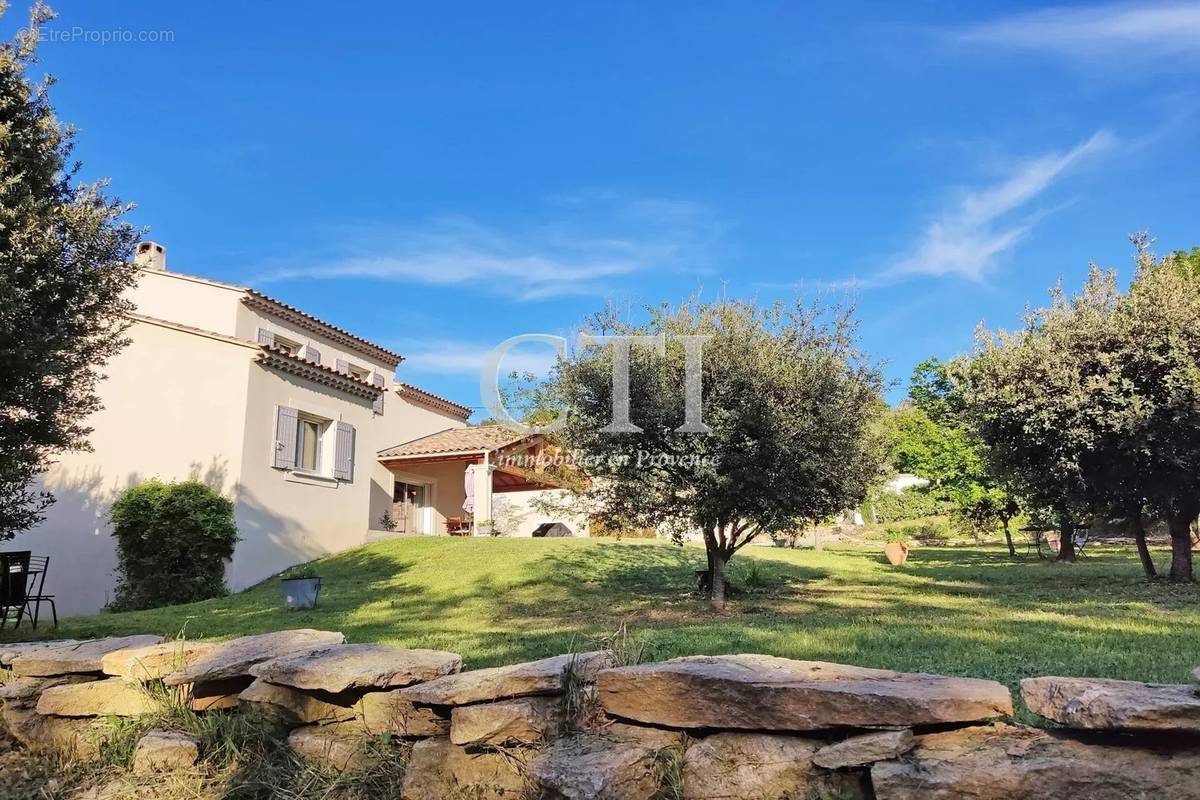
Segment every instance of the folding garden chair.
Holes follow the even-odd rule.
[[[57,614],[54,596],[44,594],[45,577],[48,571],[49,556],[32,557],[30,550],[0,553],[0,631],[4,628],[11,614],[15,613],[14,628],[18,628],[23,617],[27,617],[35,630],[38,626],[41,603],[48,603],[51,609],[54,627],[57,628]]]

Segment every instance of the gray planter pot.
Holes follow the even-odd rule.
[[[301,610],[315,608],[321,587],[321,578],[311,578],[285,579],[281,581],[283,597],[286,608],[290,610]]]

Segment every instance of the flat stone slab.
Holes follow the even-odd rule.
[[[1152,684],[1110,679],[1055,677],[1036,677],[1021,681],[1021,695],[1027,706],[1036,714],[1071,728],[1103,730],[1160,730],[1200,732],[1200,698],[1191,685]]]
[[[36,706],[38,714],[66,717],[137,716],[159,710],[161,706],[141,685],[130,683],[118,678],[110,678],[105,680],[57,686],[42,691]]]
[[[78,644],[80,640],[68,639],[54,640],[0,644],[0,666],[10,667],[14,659],[18,656],[49,647],[57,647],[68,645]]]
[[[664,662],[600,671],[597,682],[601,704],[610,715],[656,725],[688,729],[704,728],[808,731],[842,727],[909,727],[917,725],[980,721],[1013,714],[1008,688],[994,681],[864,668],[823,662],[793,660],[761,655],[684,657]]]
[[[234,678],[230,678],[199,682],[191,685],[187,692],[189,708],[194,711],[203,712],[234,709],[241,704],[240,695],[254,680],[246,675]]]
[[[133,760],[132,769],[135,774],[143,775],[156,772],[191,768],[199,760],[199,740],[181,732],[156,729],[148,732],[140,739],[136,747]]]
[[[617,723],[609,726],[601,733],[581,733],[559,738],[528,764],[529,777],[544,796],[567,800],[650,800],[659,790],[658,752],[682,745],[679,734]]]
[[[355,704],[357,696],[340,696],[327,693],[310,693],[288,687],[268,683],[261,679],[257,679],[238,695],[241,702],[258,705],[264,710],[287,722],[295,725],[347,721],[356,718]]]
[[[56,686],[93,681],[98,679],[91,675],[66,675],[46,678],[32,677],[26,677],[16,678],[7,683],[0,686],[0,700],[3,704],[18,707],[34,707],[42,691]]]
[[[401,689],[392,691],[370,692],[362,696],[357,707],[358,717],[372,734],[390,733],[405,737],[446,736],[450,731],[450,719],[437,713],[429,707],[419,707],[401,696]]]
[[[5,706],[2,713],[6,730],[14,738],[31,751],[56,753],[67,758],[92,759],[99,755],[100,741],[111,729],[99,721],[89,718],[70,718],[41,715],[34,710]]]
[[[863,766],[879,761],[897,758],[912,749],[914,745],[914,738],[911,730],[906,729],[897,731],[884,731],[853,736],[837,743],[823,747],[814,754],[813,763],[820,767],[830,769],[840,769],[857,766]]]
[[[371,737],[358,722],[352,721],[296,728],[288,737],[288,744],[297,755],[306,760],[320,763],[336,771],[355,771],[365,769],[375,762],[366,746]]]
[[[252,675],[269,683],[307,690],[318,690],[337,693],[353,690],[384,689],[398,688],[460,672],[462,665],[462,657],[451,652],[422,649],[407,649],[379,644],[345,644],[262,662],[249,668]]]
[[[585,683],[592,682],[599,671],[615,664],[609,652],[592,652],[558,656],[507,666],[469,671],[436,679],[403,690],[403,696],[415,704],[456,706],[516,697],[556,694],[561,693],[564,687],[563,676],[568,667],[574,670],[579,680]]]
[[[147,682],[158,679],[189,665],[212,652],[217,645],[211,643],[184,641],[180,640],[118,650],[104,654],[101,659],[101,671],[107,675],[132,681]]]
[[[513,800],[524,797],[524,779],[512,758],[498,751],[469,752],[466,748],[454,745],[445,736],[421,740],[414,745],[405,772],[400,800],[433,800],[437,798],[468,798],[472,800]]]
[[[751,733],[719,733],[705,738],[689,747],[684,758],[682,796],[684,800],[742,800],[747,797],[756,800],[789,800],[821,795],[809,791],[813,780],[813,755],[823,744],[819,741],[790,735]]]
[[[104,638],[32,649],[13,658],[11,665],[14,674],[21,676],[49,676],[78,673],[96,673],[101,671],[101,660],[105,654],[118,650],[161,643],[164,637],[148,635]]]
[[[878,762],[870,769],[877,800],[1057,800],[1061,798],[1086,798],[1090,800],[1128,800],[1132,798],[1153,798],[1157,800],[1197,800],[1200,796],[1200,750],[1186,742],[1172,748],[1143,746],[1131,741],[1118,744],[1090,744],[1073,739],[1066,732],[1052,732],[1021,726],[987,725],[916,737],[916,748],[899,760]]]
[[[561,698],[552,696],[507,699],[495,702],[453,707],[450,734],[451,742],[457,745],[495,746],[521,744],[535,744],[555,738],[563,726],[563,704]]]
[[[165,676],[162,681],[169,686],[251,676],[250,668],[264,661],[342,644],[346,641],[342,633],[305,629],[297,629],[242,637],[219,643],[212,651],[182,669]]]

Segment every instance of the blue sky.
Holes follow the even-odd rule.
[[[169,3],[62,0],[39,66],[59,78],[52,97],[62,118],[78,126],[78,152],[88,177],[110,176],[114,193],[139,205],[132,218],[169,247],[171,268],[255,287],[406,354],[400,378],[479,407],[478,367],[486,350],[520,332],[566,334],[608,299],[631,305],[679,300],[696,292],[775,299],[855,288],[865,348],[901,383],[918,360],[967,350],[976,323],[1012,327],[1028,302],[1041,302],[1059,276],[1077,286],[1091,260],[1130,272],[1129,232],[1148,227],[1163,251],[1200,244],[1200,3],[1036,5],[973,3],[607,3],[603,4]],[[99,43],[102,31],[130,31],[134,42]],[[18,6],[0,22],[6,35],[24,18]],[[142,31],[168,31],[170,41],[136,42]],[[538,363],[540,355],[518,350],[513,367]]]

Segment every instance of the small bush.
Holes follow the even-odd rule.
[[[113,505],[110,514],[119,559],[116,597],[109,607],[115,610],[135,610],[196,601],[224,595],[227,591],[224,576],[224,560],[232,556],[237,539],[232,502],[204,484],[196,481],[166,483],[154,480],[127,489]]]
[[[926,545],[946,545],[955,537],[956,531],[946,520],[934,518],[913,522],[888,526],[885,530],[885,541],[916,541]]]

